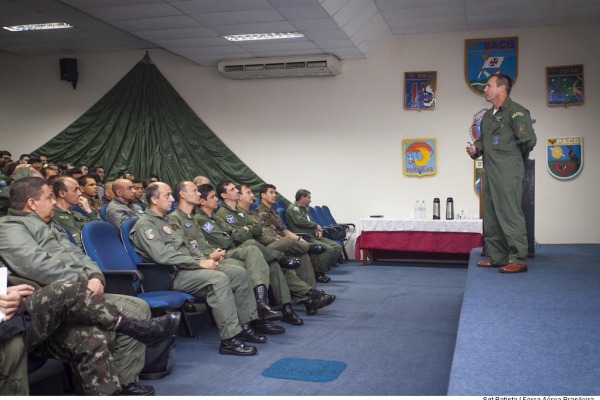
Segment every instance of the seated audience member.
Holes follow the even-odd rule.
[[[115,196],[114,197],[113,186],[114,181],[109,181],[104,184],[104,194],[101,199],[103,203],[109,203]]]
[[[66,161],[60,161],[57,163],[59,170],[59,175],[61,175],[66,176],[67,171],[75,168],[73,164]]]
[[[71,243],[63,228],[52,221],[55,201],[52,189],[42,178],[29,177],[16,180],[11,187],[9,216],[0,218],[0,257],[14,276],[34,282],[41,287],[58,280],[85,280],[88,288],[111,304],[115,305],[123,314],[135,319],[146,320],[150,318],[150,310],[146,302],[137,298],[121,295],[104,293],[105,279],[98,265],[85,255],[79,247]],[[122,334],[118,334],[114,355],[115,363],[121,385],[125,385],[131,393],[149,393],[153,391],[137,385],[138,376],[144,365],[145,346]],[[76,346],[70,350],[76,353],[85,349]],[[84,357],[84,354],[77,354],[77,357]]]
[[[86,176],[94,179],[96,183],[96,187],[97,191],[96,199],[101,200],[104,195],[104,189],[103,185],[101,181],[100,175],[94,172],[89,172]],[[102,200],[98,203],[102,204]]]
[[[29,161],[31,157],[29,154],[21,154],[18,161],[21,164],[29,164]]]
[[[315,291],[325,300],[325,305],[331,305],[337,297],[316,288],[316,281],[309,254],[313,256],[323,253],[324,247],[318,244],[310,244],[300,237],[286,228],[277,212],[272,208],[276,201],[276,189],[274,185],[264,183],[259,190],[261,197],[261,206],[256,210],[250,213],[249,209],[255,200],[251,188],[245,184],[240,186],[240,198],[237,203],[240,209],[247,217],[250,223],[259,223],[262,227],[262,234],[256,238],[261,243],[271,249],[287,252],[300,258],[302,266],[294,271],[296,275],[286,274],[290,289],[296,300],[305,304],[308,316],[314,314],[322,305],[315,302]]]
[[[59,174],[59,170],[57,166],[55,165],[51,164],[46,167],[42,168],[40,171],[44,178],[44,179],[48,180],[50,177],[55,176]]]
[[[43,164],[42,167],[43,168],[48,166],[48,160],[46,156],[44,155],[39,155],[39,157],[38,157],[42,163]]]
[[[275,298],[283,307],[283,321],[299,325],[303,322],[295,313],[291,307],[291,298],[285,278],[278,262],[274,259],[268,262],[261,251],[256,246],[250,245],[235,247],[231,238],[221,241],[219,237],[215,238],[221,244],[215,245],[213,240],[210,244],[205,237],[207,233],[203,230],[194,217],[194,208],[200,205],[200,195],[196,186],[190,181],[178,183],[175,187],[175,195],[178,201],[178,208],[169,215],[169,220],[183,227],[184,236],[191,246],[200,250],[204,255],[212,258],[221,263],[227,263],[233,260],[240,260],[240,265],[250,272],[257,303],[257,310],[261,319],[269,319],[271,315],[281,317],[281,314],[274,312],[268,302],[268,288],[271,287]],[[275,325],[265,330],[256,329],[262,333],[270,334],[283,333],[284,329]],[[217,231],[219,227],[215,226],[211,231]]]
[[[193,182],[195,186],[199,186],[205,184],[211,184],[211,180],[204,176],[196,176],[193,180]]]
[[[233,265],[223,265],[205,256],[197,249],[189,246],[184,237],[182,227],[168,219],[166,214],[171,208],[174,201],[170,187],[163,182],[152,183],[147,189],[146,196],[149,207],[148,212],[137,221],[130,233],[135,249],[144,261],[168,265],[173,265],[178,267],[172,282],[173,289],[201,296],[208,290],[207,302],[210,307],[221,338],[219,353],[244,356],[257,354],[257,347],[246,345],[244,341],[263,343],[267,338],[258,334],[252,329],[258,318],[255,299],[251,287],[252,283],[249,273],[241,267]]]
[[[9,151],[5,150],[1,150],[3,151],[0,151],[0,160],[5,161],[12,161],[12,155]]]
[[[77,183],[79,184],[82,196],[87,200],[90,207],[93,211],[98,211],[102,202],[98,197],[98,188],[96,179],[91,174],[87,174],[77,179]]]
[[[33,168],[39,171],[40,171],[43,166],[43,162],[38,158],[30,158],[29,163]]]
[[[289,206],[286,212],[286,218],[289,229],[295,232],[308,234],[310,243],[319,243],[325,247],[325,252],[317,256],[318,262],[314,265],[316,279],[320,282],[329,278],[324,274],[328,271],[335,265],[341,256],[342,252],[341,245],[332,240],[323,237],[323,231],[320,225],[310,219],[308,215],[308,207],[311,202],[311,192],[304,189],[299,189],[296,194],[295,199],[297,201]]]
[[[138,218],[145,213],[144,211],[138,208],[134,207],[133,202],[134,196],[133,185],[132,181],[125,179],[118,179],[114,181],[112,188],[115,196],[108,204],[106,211],[106,221],[110,223],[119,231],[121,225],[124,220],[132,218]]]
[[[28,381],[27,352],[42,358],[54,358],[75,365],[74,371],[84,395],[131,395],[129,388],[121,386],[112,353],[115,345],[115,332],[120,332],[146,344],[151,344],[165,339],[174,334],[180,319],[179,313],[170,314],[147,321],[140,321],[121,314],[114,306],[89,289],[84,282],[59,280],[37,290],[32,286],[25,284],[8,287],[7,294],[0,294],[0,309],[6,316],[0,323],[0,395],[25,396],[29,394]],[[76,358],[72,349],[79,347],[95,355]],[[154,394],[152,387],[147,387],[145,393]],[[26,317],[30,318],[28,324],[23,323]]]
[[[133,173],[126,170],[122,170],[117,173],[117,179],[127,179],[132,181],[136,178],[135,177]]]
[[[147,207],[144,198],[144,192],[143,183],[141,179],[135,179],[132,181],[133,185],[134,197],[132,201],[133,205],[136,209],[136,210],[140,210],[145,211]]]
[[[98,182],[99,185],[103,183],[105,179],[105,170],[103,166],[99,165],[92,167],[91,171],[99,175],[100,179]]]
[[[77,167],[77,169],[80,169],[82,173],[83,176],[87,175],[89,171],[89,169],[88,165],[84,164],[79,164]]]
[[[54,208],[54,213],[52,220],[70,232],[79,246],[81,246],[81,230],[84,224],[91,220],[96,220],[99,218],[96,210],[92,209],[87,198],[82,195],[79,183],[72,178],[68,177],[58,177],[53,184],[53,191],[56,201]],[[79,212],[72,209],[75,205],[85,212],[85,214]]]
[[[79,177],[83,176],[83,172],[78,168],[71,168],[73,169],[68,169],[63,176],[68,176],[73,178],[77,180]]]

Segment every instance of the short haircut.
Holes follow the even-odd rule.
[[[296,192],[295,199],[297,201],[301,199],[301,198],[306,197],[311,194],[311,192],[305,189],[300,189]]]
[[[175,199],[178,201],[181,199],[180,193],[186,191],[186,183],[189,181],[180,181],[176,183],[173,190]]]
[[[151,199],[153,197],[158,197],[159,195],[159,187],[160,187],[156,182],[149,185],[146,189],[145,196],[146,200],[149,205],[152,204]]]
[[[100,177],[97,173],[93,172],[88,172],[88,173],[85,177],[94,179],[95,180],[97,184],[101,182],[101,178]]]
[[[222,196],[221,195],[227,191],[226,188],[227,185],[234,183],[230,181],[224,181],[220,183],[219,183],[216,188],[216,193],[219,200],[222,200]]]
[[[81,177],[77,178],[77,182],[79,186],[84,186],[87,184],[87,180],[89,179],[93,179],[96,180],[94,178],[89,176],[90,175],[82,175]]]
[[[207,198],[210,192],[215,191],[215,187],[213,185],[209,184],[203,184],[198,186],[198,190],[200,194],[200,198],[207,200]]]
[[[30,157],[29,164],[40,163],[42,162],[41,159],[33,157],[31,159]]]
[[[21,154],[19,158],[19,160],[21,160],[26,157],[29,158],[30,158],[32,157],[28,154]]]
[[[245,187],[250,188],[248,189],[252,190],[251,187],[247,184],[243,184],[243,183],[238,185],[235,187],[239,190],[240,194],[242,193],[242,189]]]
[[[132,181],[133,184],[138,184],[142,183],[143,185],[143,182],[141,178],[134,178]]]
[[[91,171],[96,172],[98,171],[96,170],[100,168],[104,169],[104,167],[100,165],[97,165],[93,167],[92,166]]]
[[[1,150],[3,151],[0,151],[0,157],[2,157],[6,155],[10,157],[12,157],[12,155],[9,151],[5,150]]]
[[[57,178],[52,181],[52,187],[54,195],[54,196],[58,198],[59,193],[62,189],[62,191],[66,191],[68,190],[65,184],[65,181],[71,177],[63,176],[58,176]]]
[[[276,190],[276,188],[274,185],[270,184],[264,184],[260,186],[258,191],[260,195],[265,194],[267,193],[268,189],[272,189]]]
[[[512,79],[509,75],[505,74],[496,74],[492,76],[496,76],[496,85],[499,86],[505,86],[506,91],[509,96],[512,88]]]
[[[27,200],[31,198],[35,200],[39,200],[41,196],[43,187],[48,184],[43,178],[35,177],[27,177],[18,180],[13,183],[10,190],[10,200],[11,208],[18,210],[23,210],[27,204]]]

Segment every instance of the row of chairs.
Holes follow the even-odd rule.
[[[124,221],[120,230],[120,238],[113,226],[107,222],[98,220],[88,222],[82,227],[81,236],[84,252],[100,266],[107,281],[106,292],[117,293],[138,297],[147,302],[152,311],[153,315],[159,315],[167,311],[180,311],[182,315],[182,324],[186,335],[193,336],[194,334],[190,324],[188,313],[196,308],[193,303],[203,303],[206,299],[201,299],[184,292],[177,291],[172,289],[172,280],[175,267],[151,263],[144,263],[136,252],[128,234],[137,220],[136,218]]]

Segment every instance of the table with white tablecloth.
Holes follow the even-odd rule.
[[[367,264],[369,259],[374,260],[378,258],[393,258],[398,254],[398,258],[439,259],[451,259],[462,260],[467,259],[473,247],[481,247],[483,243],[482,234],[482,219],[430,220],[382,218],[362,218],[357,228],[358,237],[356,242],[355,251],[356,259],[361,259],[361,249],[363,253],[363,264]]]

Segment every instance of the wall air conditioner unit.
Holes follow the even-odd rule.
[[[341,61],[334,56],[325,54],[326,55],[302,56],[298,56],[228,60],[223,60],[218,63],[218,70],[227,77],[233,79],[270,78],[337,75],[341,73]]]

